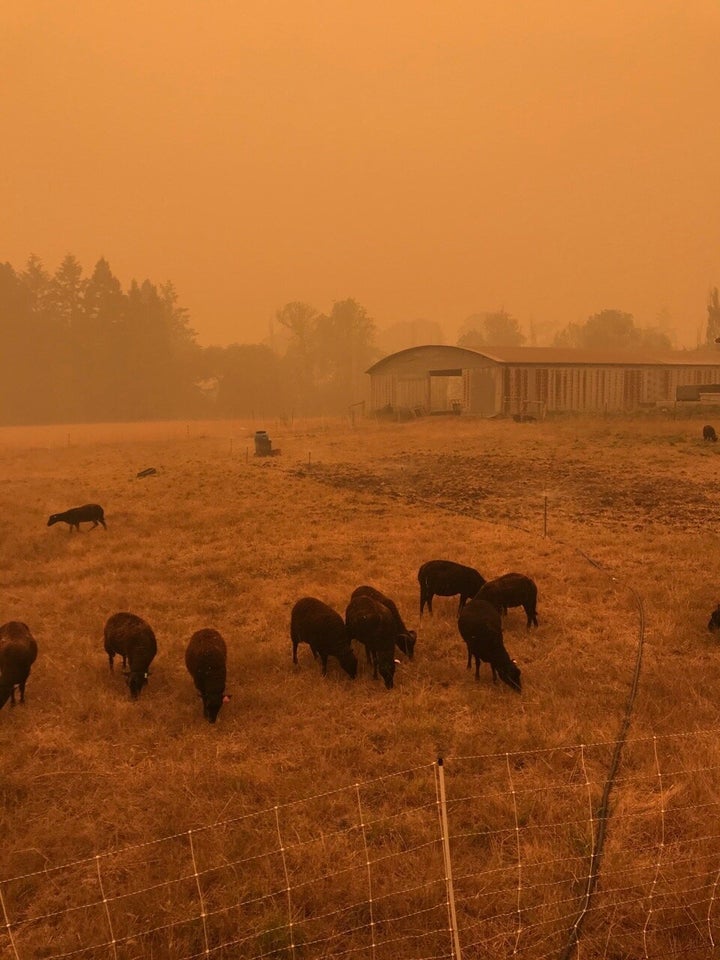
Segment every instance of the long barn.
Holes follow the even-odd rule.
[[[464,412],[487,417],[502,414],[527,414],[543,416],[547,412],[595,412],[626,411],[682,399],[700,398],[703,386],[720,385],[720,352],[684,351],[643,352],[615,351],[596,351],[539,347],[488,347],[481,351],[453,346],[429,345],[410,348],[387,356],[370,367],[370,411],[400,414],[408,411],[418,413]]]

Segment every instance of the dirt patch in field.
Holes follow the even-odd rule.
[[[650,468],[646,463],[596,465],[581,461],[555,458],[525,460],[496,453],[485,453],[481,457],[424,453],[407,457],[398,455],[373,462],[371,470],[364,464],[317,464],[292,471],[299,475],[310,476],[337,487],[403,499],[409,502],[425,502],[478,517],[535,528],[542,519],[546,496],[549,512],[553,518],[562,518],[575,524],[610,526],[616,525],[637,530],[647,528],[648,524],[658,524],[688,531],[705,527],[717,508],[717,493],[701,478],[685,477],[679,483],[677,474]]]

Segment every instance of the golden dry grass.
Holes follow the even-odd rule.
[[[176,958],[204,955],[206,938],[214,957],[367,956],[406,958],[450,953],[432,761],[445,755],[459,926],[467,955],[555,957],[583,902],[593,838],[589,811],[597,808],[629,694],[641,624],[646,628],[639,692],[612,810],[598,893],[587,919],[583,956],[707,956],[715,917],[714,886],[719,867],[717,704],[720,691],[720,657],[706,620],[719,598],[715,520],[718,446],[701,441],[702,420],[572,420],[534,424],[431,417],[406,424],[309,422],[264,424],[282,456],[256,459],[250,423],[126,424],[0,430],[0,567],[3,571],[0,620],[26,620],[41,647],[23,706],[1,712],[0,888],[10,923],[0,935],[0,951],[28,960],[59,955]],[[435,556],[472,564],[487,577],[518,569],[538,582],[540,628],[527,632],[522,611],[512,610],[505,621],[505,644],[523,670],[523,695],[491,683],[487,665],[475,684],[455,623],[456,600],[437,598],[434,617],[418,617],[417,567]],[[302,595],[316,595],[343,612],[353,588],[371,582],[394,598],[418,637],[416,660],[399,664],[393,692],[373,681],[362,656],[359,678],[351,683],[332,659],[326,680],[305,646],[293,668],[288,630],[291,606]],[[100,636],[107,616],[126,608],[152,624],[160,645],[148,686],[134,704],[120,675],[110,675]],[[205,721],[182,657],[190,634],[205,625],[218,628],[229,642],[229,701],[214,728]],[[104,504],[109,529],[70,535],[65,525],[45,527],[49,514],[92,500]],[[135,473],[150,465],[159,475],[138,480]],[[208,918],[200,921],[198,884]]]

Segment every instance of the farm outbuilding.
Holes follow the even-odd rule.
[[[486,417],[503,414],[544,416],[546,412],[595,412],[626,411],[682,399],[683,388],[691,387],[701,400],[704,386],[720,385],[720,352],[684,351],[643,352],[586,350],[542,347],[490,347],[479,350],[443,345],[429,345],[410,348],[390,355],[375,363],[367,372],[370,377],[370,411],[390,414],[463,412]]]

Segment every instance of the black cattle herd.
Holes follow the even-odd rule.
[[[302,597],[292,608],[290,623],[293,663],[298,664],[298,644],[307,643],[326,676],[328,657],[334,657],[353,680],[358,673],[358,659],[352,647],[353,639],[365,646],[367,662],[373,665],[373,678],[381,677],[388,690],[393,687],[396,664],[395,647],[412,660],[417,638],[416,632],[407,628],[395,602],[372,586],[362,585],[353,591],[344,616],[316,597]],[[476,569],[448,560],[430,560],[419,567],[420,617],[426,608],[431,615],[433,596],[459,596],[458,631],[467,648],[467,670],[475,660],[475,679],[479,678],[480,663],[489,663],[494,681],[498,677],[515,692],[521,692],[521,672],[504,647],[501,618],[512,607],[524,607],[528,627],[537,626],[537,586],[529,577],[512,571],[487,582]],[[112,672],[116,655],[120,657],[131,697],[136,699],[147,682],[150,665],[157,652],[156,637],[150,625],[134,613],[120,612],[111,615],[104,626],[103,643]],[[231,697],[226,693],[227,647],[219,631],[207,628],[193,633],[185,652],[185,663],[203,703],[203,716],[214,724],[222,706]],[[27,625],[17,620],[0,625],[0,709],[9,700],[14,707],[17,688],[20,702],[24,704],[26,683],[39,649]],[[79,532],[82,521],[107,529],[101,505],[88,504],[49,516],[48,527],[60,521]],[[707,623],[710,631],[720,630],[720,603]]]

